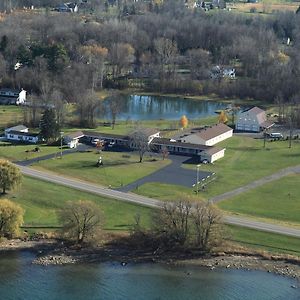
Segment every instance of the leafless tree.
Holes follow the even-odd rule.
[[[143,128],[138,128],[135,130],[129,135],[130,139],[130,147],[134,149],[138,150],[139,154],[139,162],[141,163],[146,152],[149,151],[149,141],[148,139],[149,137],[145,129]]]

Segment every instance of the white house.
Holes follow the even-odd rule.
[[[28,132],[28,128],[23,125],[20,125],[5,129],[5,136],[6,140],[11,141],[19,142],[32,143],[37,143],[39,139],[39,134],[31,133]]]
[[[74,132],[67,135],[63,137],[64,143],[66,143],[67,144],[69,148],[77,148],[79,141],[79,139],[85,136],[83,132],[79,131],[78,132]]]
[[[188,143],[198,144],[208,146],[212,146],[222,141],[231,137],[232,137],[233,133],[233,129],[226,125],[227,124],[220,123],[215,125],[201,129],[193,129],[188,133],[186,133],[179,137],[179,141],[183,142]]]
[[[273,126],[275,124],[272,122],[267,120],[266,112],[258,107],[254,107],[252,108],[239,113],[238,114],[236,118],[235,126],[236,130],[245,131],[255,132],[259,132],[262,130],[267,129]]]
[[[22,88],[17,99],[16,103],[17,105],[21,105],[25,104],[26,100],[26,91],[23,89]]]

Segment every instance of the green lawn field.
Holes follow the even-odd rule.
[[[271,233],[235,226],[227,226],[230,237],[231,235],[230,240],[238,243],[245,246],[245,247],[269,251],[269,252],[289,254],[300,256],[300,239],[295,237],[291,237],[278,234]]]
[[[208,185],[206,191],[203,192],[203,197],[208,198],[215,196],[237,188],[258,179],[272,174],[286,167],[300,165],[300,141],[293,141],[293,145],[291,149],[288,146],[288,141],[267,142],[266,148],[263,148],[263,140],[249,137],[233,136],[233,137],[217,145],[217,147],[226,147],[225,157],[217,161],[213,164],[201,165],[200,170],[215,172],[217,177],[215,181]],[[184,165],[186,167],[195,169],[195,166],[191,165]]]
[[[60,156],[60,147],[56,146],[38,145],[33,144],[29,145],[17,144],[13,144],[6,142],[0,142],[0,158],[9,159],[7,160],[16,161],[20,161],[34,158],[44,156],[49,154],[56,153]],[[33,151],[37,146],[41,149],[38,153]]]
[[[7,198],[21,205],[25,211],[25,226],[59,226],[56,215],[56,211],[62,207],[66,201],[88,200],[97,203],[103,211],[105,216],[105,224],[104,228],[108,230],[129,230],[134,221],[134,215],[138,213],[141,217],[142,223],[146,226],[149,222],[149,218],[151,209],[141,206],[106,198],[72,189],[55,184],[45,182],[28,177],[24,177],[23,182],[20,188],[1,197],[2,198]]]
[[[128,153],[103,151],[99,155],[96,150],[91,152],[76,153],[63,156],[63,159],[52,159],[40,162],[34,165],[35,168],[53,171],[54,172],[68,176],[96,183],[107,186],[115,187],[119,187],[126,185],[154,172],[155,171],[170,163],[168,159],[163,160],[159,157],[156,158],[145,155],[143,163],[138,163],[139,159],[138,155],[130,152]],[[100,156],[102,157],[103,165],[98,168],[96,166],[97,161]]]
[[[264,185],[260,187],[237,196],[219,203],[218,206],[227,211],[258,217],[268,218],[281,221],[300,223],[300,186],[299,188],[300,180],[300,175],[300,174],[287,176],[281,179]]]
[[[22,123],[23,118],[22,109],[21,107],[13,105],[0,105],[0,131],[1,129],[3,130],[8,127],[10,126],[14,126],[20,123]]]

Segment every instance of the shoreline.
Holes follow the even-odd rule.
[[[114,245],[85,248],[76,246],[68,247],[64,243],[53,239],[44,239],[32,241],[11,240],[0,244],[0,252],[23,251],[31,251],[35,253],[36,257],[32,263],[44,266],[92,263],[117,262],[124,266],[128,264],[149,263],[157,263],[178,266],[188,266],[205,267],[212,271],[219,268],[247,270],[256,270],[263,271],[300,280],[300,258],[288,256],[265,254],[247,251],[237,251],[219,252],[207,255],[201,255],[193,253],[180,251],[176,252],[166,252],[159,254],[146,250],[134,250],[125,246]]]

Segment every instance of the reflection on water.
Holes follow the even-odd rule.
[[[127,299],[156,300],[160,299],[167,300],[181,300],[186,299],[191,300],[212,299],[228,300],[241,299],[249,300],[258,299],[274,299],[299,300],[300,290],[291,288],[292,285],[297,285],[297,281],[265,272],[220,269],[212,271],[207,269],[192,267],[172,267],[164,265],[143,264],[122,266],[118,263],[88,264],[64,266],[47,266],[47,267],[32,265],[33,255],[27,251],[5,255],[1,254],[0,261],[0,298],[6,300],[32,300],[72,300],[83,299],[87,300],[98,299],[109,300],[114,299],[123,300]]]
[[[124,96],[122,100],[122,112],[118,118],[118,119],[145,120],[172,119],[179,119],[182,115],[186,115],[190,119],[196,119],[214,115],[214,111],[226,108],[228,104],[219,102],[209,101],[199,101],[177,97],[144,96],[138,95],[130,95],[128,96]],[[107,108],[107,113],[106,117],[109,118],[108,106],[109,98],[104,101]]]

